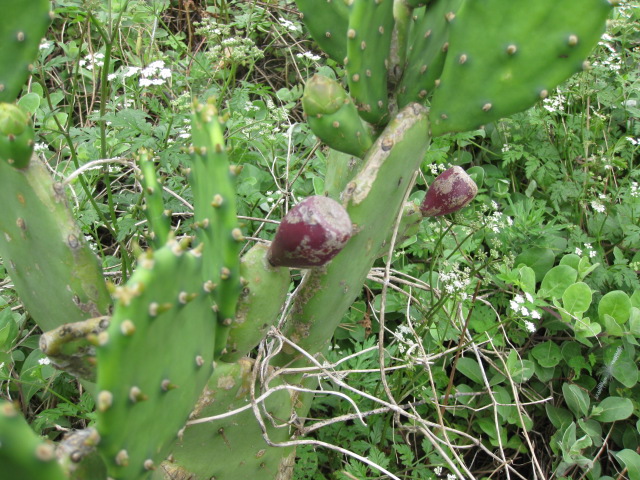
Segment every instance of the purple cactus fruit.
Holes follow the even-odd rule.
[[[282,266],[294,268],[310,268],[324,265],[340,252],[351,236],[352,230],[352,224],[348,214],[341,204],[330,198],[322,196],[312,196],[306,198],[289,211],[280,224],[269,250],[267,258],[272,265],[277,267]]]
[[[460,166],[453,166],[445,171],[437,177],[429,187],[425,197],[420,207],[421,212],[424,217],[429,217],[443,215],[452,213],[461,209],[470,203],[477,194],[477,186],[470,176]]]

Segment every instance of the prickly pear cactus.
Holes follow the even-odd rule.
[[[22,0],[2,0],[2,16],[11,20],[0,22],[0,73],[0,102],[12,102],[19,94],[30,72],[32,63],[37,54],[40,43],[46,32],[50,22],[50,0],[30,0],[26,2]]]
[[[0,217],[0,255],[26,308],[33,318],[44,331],[53,329],[63,324],[83,321],[90,317],[98,317],[108,314],[111,302],[96,255],[91,250],[68,208],[64,184],[54,182],[43,164],[35,157],[26,168],[17,168],[2,160],[0,151],[0,203],[2,210]]]
[[[199,249],[189,249],[185,242],[171,240],[166,246],[156,251],[143,253],[136,270],[127,283],[114,291],[116,302],[109,329],[97,336],[97,429],[101,438],[98,448],[108,468],[110,477],[117,480],[140,480],[166,457],[172,443],[211,374],[215,339],[215,315],[211,308],[212,283],[202,281],[203,257]]]
[[[23,168],[27,166],[31,157],[34,146],[34,133],[29,116],[17,106],[12,104],[0,103],[0,161],[4,161],[17,168]]]
[[[66,478],[56,460],[55,445],[37,436],[13,404],[3,401],[0,405],[0,464],[2,468],[2,478],[11,479],[52,480],[65,480]]]
[[[243,237],[237,223],[235,200],[235,178],[239,170],[229,164],[223,134],[223,122],[212,98],[207,104],[195,104],[192,125],[193,146],[190,150],[191,156],[191,165],[189,179],[194,194],[194,211],[196,236],[203,246],[204,266],[203,275],[206,280],[213,282],[215,288],[214,292],[215,308],[218,320],[216,330],[216,358],[224,353],[229,329],[233,322],[236,305],[241,289],[239,251]]]
[[[238,360],[248,354],[266,335],[269,328],[277,322],[281,310],[285,302],[291,281],[288,268],[278,268],[270,265],[267,258],[269,247],[264,244],[257,243],[242,257],[240,267],[243,289],[237,305],[236,314],[230,329],[225,353],[221,356],[221,360],[228,363]]]
[[[432,133],[436,135],[444,132],[469,130],[530,107],[537,101],[547,96],[557,85],[585,67],[584,61],[599,39],[604,29],[605,21],[611,10],[611,3],[606,0],[544,0],[528,3],[524,9],[521,2],[509,0],[466,0],[451,21],[446,61],[432,100]]]
[[[171,461],[163,463],[158,472],[154,473],[152,480],[170,480],[176,478],[188,478],[192,480],[227,479],[262,479],[266,480],[288,478],[291,472],[282,471],[293,465],[282,461],[293,453],[292,447],[282,448],[270,447],[263,438],[263,431],[256,419],[255,413],[251,406],[251,384],[254,380],[253,361],[245,357],[234,364],[218,364],[190,419],[194,421],[224,414],[244,407],[244,411],[213,421],[188,425],[173,448]],[[274,443],[288,441],[292,435],[288,422],[294,407],[295,395],[284,389],[272,394],[258,407],[264,420],[265,435]],[[275,378],[270,385],[275,388],[283,383]],[[260,394],[257,388],[256,397]]]

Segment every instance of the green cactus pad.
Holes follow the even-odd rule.
[[[583,68],[584,60],[598,41],[605,26],[605,21],[612,8],[608,0],[541,0],[524,4],[511,0],[466,0],[451,23],[448,56],[431,104],[431,118],[432,134],[437,135],[447,132],[471,130],[487,123],[528,108],[541,98],[545,98],[559,84]]]
[[[19,94],[30,72],[32,63],[36,57],[41,40],[46,34],[51,19],[49,14],[50,6],[50,0],[2,0],[2,18],[0,22],[0,67],[0,102],[13,102]]]
[[[0,161],[4,161],[17,168],[23,168],[27,166],[33,153],[34,143],[34,133],[29,116],[16,105],[4,103],[0,103]]]
[[[352,181],[348,183],[342,195],[342,200],[354,225],[354,234],[340,253],[324,268],[308,272],[298,289],[283,333],[301,347],[312,354],[322,350],[330,340],[343,315],[358,295],[369,271],[396,220],[413,174],[420,165],[429,142],[427,109],[419,104],[413,103],[401,110],[380,135],[365,158],[361,169]],[[278,365],[287,364],[299,354],[292,348],[285,346],[282,353],[275,359]]]
[[[349,91],[355,102],[361,117],[366,121],[377,126],[384,126],[389,120],[389,112],[387,82],[389,58],[394,25],[393,8],[393,0],[353,0],[347,34],[347,59],[346,66]]]
[[[192,132],[193,146],[191,150],[191,168],[189,179],[194,197],[194,217],[197,237],[203,246],[203,279],[215,283],[214,296],[218,321],[216,331],[216,340],[215,352],[216,359],[223,353],[229,329],[235,315],[235,310],[240,291],[239,255],[240,245],[243,239],[236,217],[235,182],[236,170],[230,166],[224,144],[223,125],[212,98],[207,104],[195,104],[192,120]]]
[[[412,25],[407,57],[407,64],[401,81],[398,87],[397,102],[400,108],[411,102],[417,102],[424,103],[434,90],[436,81],[440,77],[448,50],[449,26],[461,4],[463,0],[437,0],[434,4],[426,8],[422,8],[414,12],[415,20]]]
[[[0,203],[2,210],[0,217],[0,255],[21,299],[27,310],[43,331],[52,330],[60,325],[82,321],[88,318],[101,316],[108,313],[111,302],[96,255],[92,252],[81,231],[77,226],[67,205],[64,186],[54,182],[43,164],[35,158],[26,169],[18,169],[0,160]]]
[[[421,222],[423,218],[418,205],[410,201],[404,202],[402,216],[399,224],[395,240],[395,245],[398,246],[411,237],[419,232]],[[381,257],[389,253],[389,245],[392,239],[392,231],[388,237],[382,245],[377,255]]]
[[[162,187],[158,180],[155,166],[152,159],[153,153],[145,149],[141,149],[138,154],[137,162],[141,171],[140,179],[143,189],[145,200],[145,214],[147,218],[149,226],[149,234],[152,244],[155,248],[159,248],[167,242],[170,233],[171,223],[170,212],[165,209],[162,193]]]
[[[84,379],[95,381],[95,344],[94,339],[102,332],[106,330],[109,324],[109,317],[104,316],[88,319],[84,321],[63,325],[53,330],[43,333],[40,338],[39,347],[42,352],[49,357],[55,367]]]
[[[239,300],[235,317],[228,336],[226,352],[220,359],[225,362],[234,362],[249,353],[265,336],[270,326],[274,325],[278,318],[281,309],[286,299],[290,283],[290,276],[288,268],[275,268],[270,265],[266,257],[269,247],[263,244],[257,243],[241,259],[240,270],[241,276],[244,280],[244,288]]]
[[[14,405],[8,402],[0,402],[0,472],[2,472],[2,478],[10,479],[49,480],[67,480],[56,460],[55,446],[36,435],[21,414]]]
[[[341,65],[347,55],[346,38],[348,27],[349,6],[345,0],[295,0],[298,9],[303,15],[303,21],[309,32],[320,48],[332,59]]]
[[[269,480],[280,478],[278,474],[292,452],[292,448],[271,447],[263,440],[262,431],[257,421],[253,409],[249,409],[220,420],[187,426],[173,449],[172,463],[166,462],[161,465],[164,472],[155,473],[152,480],[180,478],[188,478],[192,480],[236,480],[240,479]],[[191,420],[218,415],[249,405],[253,363],[248,359],[242,359],[236,364],[218,363],[205,391],[192,415]],[[294,397],[286,390],[281,390],[268,397],[263,405],[277,424],[285,424],[291,416]],[[265,418],[268,438],[275,443],[289,440],[291,433],[288,426],[274,427],[269,419]],[[281,384],[275,380],[270,385],[274,387]]]
[[[370,129],[359,116],[357,109],[345,91],[339,83],[324,76],[316,74],[307,82],[302,100],[303,107],[306,114],[309,125],[316,136],[330,147],[336,150],[362,158],[374,141]]]
[[[340,200],[340,195],[346,186],[352,179],[356,173],[362,162],[359,158],[336,150],[331,149],[327,154],[326,159],[326,169],[324,183],[324,194],[335,200]]]
[[[143,254],[137,269],[125,285],[116,289],[114,295],[117,300],[109,329],[98,337],[97,359],[98,363],[97,390],[97,430],[102,438],[98,448],[113,479],[140,480],[164,460],[177,433],[183,425],[212,372],[213,348],[215,340],[215,317],[211,307],[211,284],[202,281],[203,257],[198,250],[187,250],[185,245],[172,240],[168,245],[156,251]]]

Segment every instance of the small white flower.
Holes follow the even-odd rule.
[[[530,293],[526,292],[525,295],[527,301],[531,303],[534,301],[533,297]]]
[[[522,295],[518,294],[514,297],[514,301],[518,304],[523,304],[525,301],[524,297]]]
[[[579,256],[581,256],[583,252],[582,251],[579,247],[576,247],[575,250],[575,254]]]
[[[44,50],[49,48],[52,44],[52,42],[46,41],[42,41],[44,42],[40,43],[39,48],[40,50]]]
[[[536,326],[530,321],[524,321],[526,330],[530,332],[531,333],[535,333],[536,329]]]
[[[535,319],[539,319],[541,318],[541,314],[536,310],[533,310],[531,313],[531,318]]]
[[[47,357],[46,357],[39,359],[38,362],[41,365],[49,365],[51,363],[49,358]]]
[[[442,466],[438,466],[434,468],[434,473],[438,476],[440,476],[442,474],[443,468]]]
[[[591,200],[591,206],[595,212],[604,213],[606,209],[605,210],[605,206],[602,203],[597,200],[593,200],[592,202]]]
[[[39,153],[43,152],[48,150],[48,145],[45,143],[35,143],[34,148],[34,152]]]

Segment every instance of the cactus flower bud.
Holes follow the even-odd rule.
[[[351,236],[352,230],[352,224],[348,214],[341,204],[330,198],[322,196],[312,196],[303,200],[288,212],[281,222],[268,252],[268,259],[272,266],[284,266],[294,268],[307,268],[321,266],[328,262],[339,253]]]
[[[27,166],[31,157],[34,145],[34,133],[29,116],[16,105],[7,103],[0,103],[0,158],[17,168],[23,168]]]
[[[470,176],[459,166],[453,166],[445,171],[437,177],[429,187],[425,197],[420,207],[423,217],[429,217],[443,215],[455,212],[461,209],[470,203],[477,194],[477,186]]]
[[[347,98],[346,92],[338,82],[322,75],[316,74],[307,81],[302,99],[302,103],[304,111],[308,116],[314,116],[330,114],[335,112],[342,107]]]

